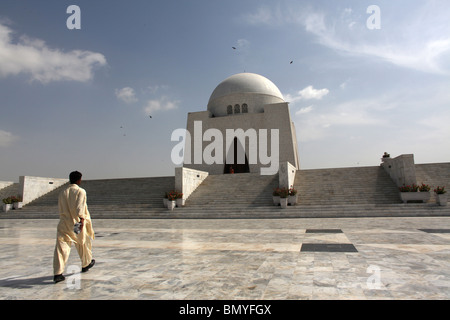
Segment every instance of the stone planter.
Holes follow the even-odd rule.
[[[447,194],[445,193],[443,194],[435,194],[436,196],[436,200],[437,204],[439,204],[441,206],[446,206],[447,204]]]
[[[287,208],[288,204],[288,198],[280,198],[280,204],[282,209]]]
[[[288,201],[289,205],[293,206],[294,205],[297,203],[297,194],[295,195],[289,195],[288,197]]]
[[[173,210],[174,209],[176,205],[176,201],[168,201],[168,206],[167,206],[169,210]]]
[[[280,205],[280,196],[273,196],[273,204],[276,206]]]
[[[429,201],[431,196],[430,192],[400,192],[400,196],[403,203],[407,203],[409,201],[420,201],[425,202]]]
[[[14,202],[13,204],[13,208],[16,209],[21,209],[23,204],[23,202]]]
[[[181,207],[185,205],[185,199],[179,198],[177,199],[176,200],[176,205],[177,207]]]
[[[11,204],[3,204],[3,212],[9,212],[7,211],[11,210],[12,206]]]

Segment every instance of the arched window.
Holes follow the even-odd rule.
[[[238,104],[237,103],[234,107],[234,112],[235,114],[240,113],[240,105]]]
[[[242,113],[248,113],[248,105],[247,104],[243,104],[242,107]]]
[[[227,114],[233,114],[233,109],[232,105],[228,105],[227,108]]]

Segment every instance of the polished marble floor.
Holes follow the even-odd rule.
[[[270,300],[325,299],[450,299],[450,217],[417,217],[413,218],[373,218],[230,220],[226,219],[204,220],[93,220],[97,237],[94,243],[95,266],[88,273],[80,273],[80,263],[74,245],[65,273],[66,281],[54,284],[52,280],[52,263],[57,220],[0,220],[0,299],[92,299],[215,300],[265,299]]]

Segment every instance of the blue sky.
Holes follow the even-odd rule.
[[[17,181],[21,175],[65,178],[72,169],[82,171],[85,179],[161,176],[175,175],[170,153],[177,142],[170,141],[174,129],[185,128],[188,112],[204,111],[214,88],[229,75],[246,71],[261,74],[275,83],[290,104],[291,116],[296,125],[301,169],[379,165],[383,152],[389,152],[392,157],[413,152],[416,163],[450,162],[450,6],[447,1],[219,1],[194,0],[190,1],[22,0],[1,0],[0,6],[0,180]],[[78,5],[81,11],[81,29],[68,30],[66,22],[71,15],[65,12],[70,5]],[[379,7],[379,20],[370,20],[375,11],[366,11],[371,4]],[[368,21],[379,25],[379,29],[368,28]]]

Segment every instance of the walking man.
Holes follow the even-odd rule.
[[[57,229],[57,236],[54,254],[53,269],[54,267],[54,282],[57,283],[66,279],[62,274],[70,254],[72,241],[74,243],[81,260],[82,272],[86,272],[96,263],[92,258],[92,241],[95,237],[89,212],[86,201],[86,191],[80,187],[82,175],[79,171],[75,171],[70,173],[69,177],[70,181],[70,185],[59,194],[58,204],[60,219]],[[80,223],[80,227],[81,231],[77,234],[74,230],[75,223]]]

